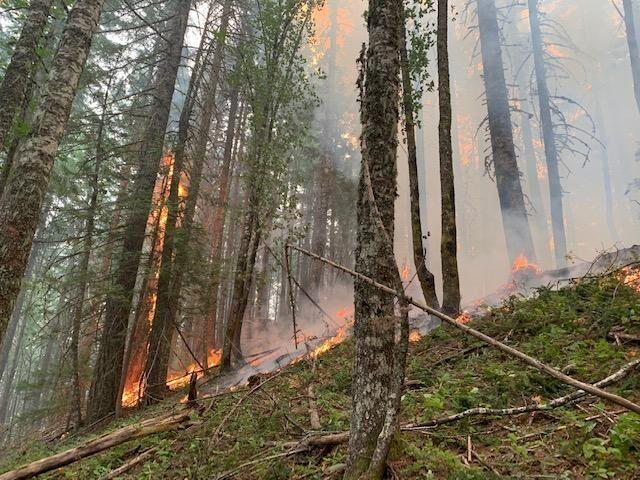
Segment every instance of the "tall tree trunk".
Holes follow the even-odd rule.
[[[370,0],[368,15],[369,43],[365,58],[361,58],[362,69],[359,84],[361,89],[362,159],[357,208],[358,223],[355,267],[357,271],[382,283],[402,287],[393,251],[394,225],[394,204],[396,193],[398,131],[400,88],[402,3],[396,0]],[[352,405],[348,465],[345,479],[382,479],[392,435],[396,431],[401,386],[404,375],[404,357],[401,353],[406,346],[406,334],[400,335],[400,342],[396,344],[399,323],[394,310],[394,297],[376,290],[364,282],[355,281],[355,346],[353,370]]]
[[[22,353],[23,341],[28,320],[26,316],[21,315],[21,312],[17,313],[21,319],[20,325],[11,365],[6,372],[0,397],[0,426],[10,422],[5,422],[10,400],[16,372],[19,364]]]
[[[634,8],[632,0],[623,0],[624,18],[625,29],[629,54],[633,82],[635,101],[640,114],[640,49],[638,45],[638,38],[636,32],[634,17]]]
[[[451,131],[452,116],[449,71],[448,40],[448,0],[438,0],[437,15],[437,53],[438,75],[439,121],[439,142],[440,176],[442,203],[442,227],[441,250],[443,285],[443,294],[442,311],[451,314],[456,314],[460,307],[460,292],[457,256],[457,239],[455,193]]]
[[[80,338],[85,311],[84,306],[88,284],[89,265],[94,243],[96,212],[100,187],[99,182],[101,168],[104,157],[103,140],[107,110],[107,105],[111,81],[110,77],[102,101],[102,112],[97,129],[94,167],[91,179],[91,189],[88,204],[84,236],[82,246],[83,250],[79,265],[79,284],[75,310],[73,314],[70,350],[72,365],[72,416],[75,427],[78,428],[82,423],[82,389],[80,381],[79,369],[80,353],[79,348]]]
[[[145,237],[145,231],[158,171],[163,153],[164,141],[178,69],[180,64],[183,41],[192,0],[176,0],[176,11],[171,20],[164,59],[158,69],[154,96],[147,127],[140,146],[139,167],[136,175],[128,213],[120,262],[115,280],[114,291],[107,299],[105,319],[89,402],[87,416],[89,421],[96,421],[115,411],[121,378],[125,348],[128,318],[131,310],[134,289]]]
[[[415,101],[411,81],[407,49],[406,25],[403,19],[402,26],[402,33],[400,57],[401,61],[403,104],[408,156],[410,196],[411,220],[413,255],[414,263],[425,301],[430,307],[439,308],[439,304],[435,288],[435,279],[428,267],[427,262],[425,245],[427,238],[423,233],[422,229],[417,159],[417,150],[415,130],[415,123],[413,107]]]
[[[8,361],[18,324],[21,318],[22,312],[27,294],[27,288],[22,288],[20,292],[14,307],[9,324],[9,327],[0,347],[0,381],[3,379],[4,373],[8,365]],[[31,251],[25,272],[25,281],[30,281],[34,276],[40,267],[41,258],[41,254],[44,249],[44,243],[36,241],[34,246]],[[38,228],[38,232],[42,232],[45,222],[48,209],[48,204],[43,208],[44,214],[42,217],[40,226]],[[36,233],[36,239],[39,237],[40,233]]]
[[[327,224],[329,204],[330,186],[330,179],[332,167],[331,162],[331,152],[326,148],[321,154],[320,165],[317,167],[315,175],[316,179],[315,192],[313,206],[313,218],[311,242],[311,251],[321,256],[325,256],[325,251],[327,240]],[[313,295],[317,294],[322,285],[324,269],[322,262],[312,262],[310,265],[309,278],[309,284],[305,286],[309,294]]]
[[[531,261],[535,261],[536,257],[523,194],[515,149],[506,82],[505,78],[495,0],[478,0],[477,6],[484,79],[493,162],[509,262],[513,264],[518,256],[524,255]]]
[[[46,27],[52,0],[32,0],[29,6],[29,10],[9,64],[6,69],[0,88],[0,132],[0,152],[3,147],[14,118],[19,109],[24,105],[35,63],[38,58],[38,47]]]
[[[594,88],[594,99],[595,113],[597,126],[600,131],[600,135],[604,144],[601,148],[601,154],[602,178],[604,194],[604,201],[606,222],[611,239],[613,243],[617,243],[621,239],[615,225],[615,214],[610,167],[610,162],[608,152],[609,141],[603,114],[598,90]]]
[[[0,299],[0,341],[4,335],[14,302],[19,293],[35,231],[39,222],[43,199],[47,189],[56,153],[66,125],[84,66],[90,49],[92,37],[97,27],[104,0],[78,0],[70,11],[66,26],[62,34],[60,46],[53,62],[45,93],[35,115],[34,128],[20,148],[0,202]]]
[[[235,138],[242,138],[240,131],[243,127],[242,112],[237,134],[236,130],[238,103],[238,92],[235,88],[231,93],[230,105],[223,156],[222,166],[219,173],[217,189],[216,203],[214,209],[212,224],[212,240],[210,248],[211,264],[209,298],[207,302],[207,317],[205,321],[205,349],[212,348],[219,342],[216,335],[218,316],[217,318],[219,290],[221,280],[222,246],[224,231],[224,222],[228,209],[228,200],[230,191],[232,163],[234,159],[233,150]]]
[[[549,94],[547,83],[544,55],[544,45],[539,20],[539,15],[537,5],[538,0],[528,0],[529,18],[532,40],[533,55],[541,124],[547,168],[550,194],[550,206],[552,225],[553,243],[556,267],[561,268],[566,265],[567,250],[562,197],[563,195],[559,171],[559,162],[551,113]]]

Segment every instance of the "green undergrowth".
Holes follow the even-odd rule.
[[[99,478],[149,447],[158,449],[150,459],[119,478],[154,479],[213,479],[223,472],[234,472],[233,479],[327,479],[332,466],[346,462],[346,445],[277,458],[291,447],[284,444],[301,439],[310,429],[307,387],[313,382],[322,426],[325,431],[343,431],[349,428],[352,342],[347,341],[317,359],[315,373],[307,360],[291,366],[247,397],[248,388],[203,402],[203,414],[193,413],[194,426],[130,442],[50,474],[49,478]],[[443,479],[542,478],[565,479],[599,478],[640,479],[640,417],[610,404],[589,400],[579,404],[531,414],[502,417],[475,416],[420,432],[398,433],[389,456],[389,478]],[[532,299],[512,299],[475,322],[472,326],[580,379],[595,383],[638,356],[638,343],[617,344],[606,336],[614,328],[633,334],[640,333],[640,296],[615,276],[578,281],[559,291],[543,289]],[[549,400],[573,391],[570,387],[446,326],[411,345],[407,373],[411,386],[402,396],[402,425],[435,419],[478,406],[505,408]],[[38,444],[29,445],[0,462],[0,471],[81,443],[90,436],[69,438],[46,448]],[[632,400],[640,402],[640,369],[607,389]],[[175,397],[160,405],[136,413],[109,426],[109,430],[175,408]]]

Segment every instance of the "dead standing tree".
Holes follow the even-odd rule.
[[[503,65],[501,44],[495,0],[477,0],[477,11],[483,71],[492,155],[492,164],[498,191],[502,221],[509,259],[512,264],[518,256],[524,255],[531,261],[537,261],[528,219],[516,156],[510,112],[508,94]]]

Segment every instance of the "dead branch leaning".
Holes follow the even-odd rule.
[[[573,378],[550,366],[545,364],[539,360],[509,346],[457,321],[451,317],[421,303],[411,297],[405,296],[407,302],[428,313],[439,318],[446,323],[510,355],[564,383],[571,385],[586,392],[614,403],[636,413],[640,414],[640,405],[629,400]],[[380,283],[364,275],[294,245],[289,245],[289,247],[317,260],[325,263],[379,289],[393,295],[398,295],[398,291]]]

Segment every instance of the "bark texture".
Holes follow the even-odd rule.
[[[14,302],[19,293],[34,235],[39,221],[43,200],[48,187],[56,153],[66,125],[90,48],[92,39],[97,27],[104,0],[78,0],[71,10],[51,70],[45,93],[36,112],[33,129],[18,151],[11,173],[0,201],[0,298],[0,341],[4,335]]]
[[[45,29],[53,0],[33,0],[29,6],[29,10],[9,64],[5,72],[0,88],[0,132],[0,151],[2,149],[15,116],[26,100],[26,95],[29,88],[29,82],[34,70],[34,65],[38,57],[38,47]]]
[[[514,143],[507,88],[506,84],[495,0],[478,0],[477,7],[484,78],[493,163],[499,198],[504,232],[509,260],[512,265],[519,255],[525,255],[530,261],[535,262],[536,257],[521,184]]]
[[[442,227],[441,250],[443,285],[443,296],[442,307],[443,311],[452,314],[458,313],[460,306],[460,295],[459,276],[457,258],[457,239],[456,216],[455,193],[451,133],[452,116],[448,46],[448,0],[438,0],[437,15],[437,57],[438,75],[439,121],[439,142],[440,176],[442,203]]]
[[[393,251],[394,203],[396,195],[396,163],[400,91],[400,56],[402,5],[399,0],[370,0],[368,14],[369,44],[363,62],[360,83],[361,92],[362,158],[357,210],[358,220],[356,256],[356,271],[389,285],[398,285],[399,277]],[[354,331],[355,345],[353,374],[351,427],[349,443],[349,459],[345,479],[379,479],[383,476],[389,440],[395,429],[393,415],[396,407],[394,381],[397,375],[396,342],[396,326],[393,295],[384,293],[364,282],[355,281],[355,322]]]
[[[105,318],[89,401],[87,416],[89,421],[96,421],[115,411],[124,358],[128,319],[131,309],[135,284],[144,242],[147,220],[151,207],[153,192],[163,153],[165,132],[167,127],[176,78],[181,58],[182,47],[191,1],[187,0],[177,0],[175,4],[176,12],[171,19],[166,42],[164,58],[158,69],[154,95],[148,123],[140,146],[139,163],[129,203],[129,210],[126,221],[122,251],[114,285],[106,303]]]

